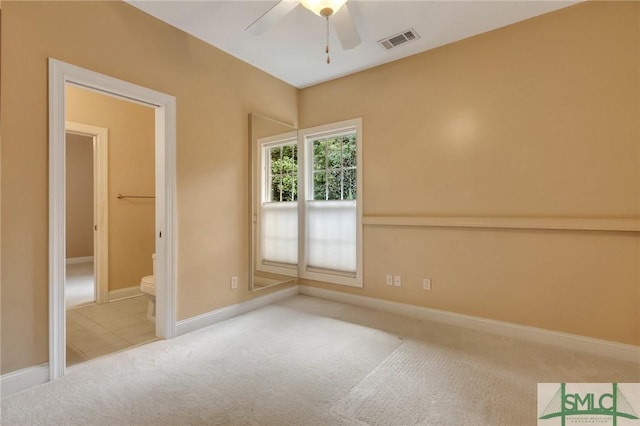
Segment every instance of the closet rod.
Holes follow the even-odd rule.
[[[125,198],[155,198],[155,196],[148,196],[132,195],[128,195],[118,194],[117,197],[118,199]]]

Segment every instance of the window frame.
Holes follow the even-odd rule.
[[[363,249],[362,238],[363,234],[362,217],[363,196],[362,185],[363,181],[362,158],[362,118],[355,118],[334,123],[298,130],[298,169],[299,173],[298,184],[298,207],[299,211],[298,220],[299,232],[298,274],[300,278],[360,288],[363,288]],[[307,219],[308,215],[307,202],[313,201],[313,141],[318,139],[348,133],[355,130],[356,136],[356,200],[339,200],[345,202],[355,202],[356,206],[356,268],[355,275],[339,271],[321,270],[307,266],[308,258]]]
[[[299,261],[298,257],[298,264],[281,263],[269,261],[263,258],[260,239],[262,234],[262,211],[263,205],[267,203],[280,205],[297,203],[299,207],[300,193],[300,167],[301,161],[300,157],[299,140],[297,136],[297,131],[292,131],[286,133],[257,139],[256,149],[257,151],[256,174],[259,178],[257,185],[259,189],[256,194],[256,203],[257,207],[254,221],[256,229],[254,245],[255,249],[255,263],[254,267],[256,271],[277,274],[294,277],[298,276]],[[267,160],[269,150],[274,147],[288,145],[295,144],[298,152],[297,160],[298,164],[298,182],[297,180],[298,193],[296,201],[279,202],[264,201],[270,198],[270,184],[268,187],[270,170],[270,156]],[[299,251],[300,237],[298,233],[298,255]]]

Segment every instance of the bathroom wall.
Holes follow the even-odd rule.
[[[640,232],[611,232],[606,225],[608,219],[640,219],[640,2],[586,2],[369,70],[302,90],[299,100],[301,128],[361,116],[363,120],[364,289],[355,289],[310,282],[314,286],[487,318],[636,345],[640,343]],[[592,217],[604,227],[591,231],[561,229]],[[466,222],[495,224],[488,227],[457,227],[446,224],[461,217],[471,218]],[[385,274],[402,274],[402,288],[385,286]],[[520,229],[499,229],[503,219],[519,219]],[[422,291],[422,278],[432,278],[432,291]],[[560,229],[536,229],[539,219]],[[405,226],[429,222],[440,226]]]
[[[68,86],[66,91],[67,101],[66,120],[108,129],[108,162],[109,268],[109,290],[111,291],[139,285],[141,277],[152,274],[152,262],[151,257],[155,249],[155,199],[118,199],[117,194],[154,196],[155,192],[155,114],[152,108],[72,86]]]
[[[90,137],[66,133],[66,259],[94,256],[93,235],[94,220],[93,215],[93,139]]]
[[[176,96],[177,100],[177,217],[178,241],[177,316],[180,320],[253,298],[256,294],[248,290],[248,121],[249,112],[258,112],[285,122],[297,123],[297,89],[122,2],[29,2],[4,0],[2,4],[0,107],[2,150],[0,154],[2,215],[1,268],[1,374],[48,362],[48,195],[47,58],[51,57]],[[229,283],[231,275],[240,277],[239,289],[231,291]],[[282,287],[258,292],[261,296]]]

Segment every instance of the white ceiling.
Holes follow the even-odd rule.
[[[270,74],[299,88],[313,85],[408,56],[574,4],[579,1],[558,1],[554,0],[532,1],[515,0],[507,1],[407,1],[351,0],[347,3],[363,42],[353,50],[343,51],[334,32],[330,32],[331,63],[327,65],[325,52],[325,20],[299,5],[261,36],[255,36],[244,30],[279,1],[275,0],[253,1],[236,0],[232,1],[187,1],[127,0],[130,4]],[[382,48],[376,41],[409,29],[414,28],[421,38],[389,50]]]

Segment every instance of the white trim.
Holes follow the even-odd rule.
[[[108,291],[108,301],[111,302],[134,297],[140,296],[144,294],[141,290],[139,285]]]
[[[298,267],[297,263],[290,266],[280,266],[265,264],[261,248],[262,224],[263,208],[264,204],[269,197],[269,189],[267,185],[270,173],[266,157],[269,148],[286,145],[295,145],[298,152],[299,151],[297,134],[297,130],[276,135],[257,139],[257,143],[254,149],[257,154],[254,153],[257,159],[257,167],[255,171],[257,179],[258,179],[255,204],[256,208],[255,215],[255,231],[256,235],[254,240],[255,260],[254,270],[256,271],[282,275],[290,277],[298,277]],[[298,202],[287,202],[291,204],[296,204],[296,210]],[[298,237],[298,245],[300,240]]]
[[[49,379],[49,365],[45,363],[40,365],[26,368],[11,372],[0,376],[0,397],[5,397],[14,393],[19,392],[40,384],[46,383]]]
[[[423,227],[444,227],[513,229],[575,230],[594,231],[640,232],[640,219],[630,218],[565,218],[551,217],[547,218],[525,217],[472,217],[450,216],[364,216],[363,224],[369,226],[400,226]]]
[[[384,311],[419,319],[438,322],[465,328],[538,343],[550,345],[562,348],[630,362],[640,363],[640,347],[636,346],[538,328],[439,310],[352,294],[300,285],[300,294]]]
[[[307,279],[360,288],[363,288],[363,243],[362,239],[363,231],[362,219],[363,213],[363,188],[362,145],[363,135],[362,118],[355,118],[339,122],[298,130],[299,194],[299,234],[299,255],[298,276]],[[357,151],[356,156],[357,190],[356,209],[356,269],[354,278],[311,271],[307,269],[307,205],[308,198],[307,189],[311,188],[313,181],[312,162],[313,158],[307,154],[311,151],[307,141],[309,137],[339,134],[347,130],[355,130]]]
[[[163,103],[155,110],[156,142],[155,148],[156,156],[156,211],[155,215],[156,227],[156,267],[155,271],[156,289],[156,337],[168,339],[176,337],[176,299],[177,265],[176,170],[176,101],[175,97],[160,93],[154,92]]]
[[[64,266],[66,230],[65,215],[65,174],[66,170],[65,147],[65,84],[66,78],[64,70],[57,62],[50,59],[49,64],[49,357],[50,379],[55,379],[64,375],[66,360],[66,330],[65,323],[66,319],[64,286],[66,270]]]
[[[93,209],[94,231],[94,253],[97,257],[94,268],[96,303],[108,303],[108,281],[109,250],[108,239],[109,235],[108,226],[108,139],[108,129],[76,122],[66,121],[65,125],[67,133],[77,134],[91,137],[93,141],[93,170],[94,190]]]
[[[51,380],[60,377],[65,374],[65,345],[66,339],[65,320],[66,316],[64,295],[65,261],[65,85],[70,84],[155,108],[156,194],[156,253],[157,257],[156,280],[157,303],[156,336],[164,338],[175,337],[176,298],[175,289],[177,276],[176,259],[175,174],[176,150],[176,99],[172,96],[53,59],[49,57],[49,363]]]
[[[66,263],[67,265],[72,264],[76,264],[93,262],[94,260],[94,256],[86,256],[84,257],[66,258]]]
[[[178,321],[176,329],[178,335],[182,335],[202,328],[234,317],[245,313],[294,296],[299,293],[298,285],[293,287],[281,290],[240,303],[221,308],[210,312],[193,317],[184,320]]]

